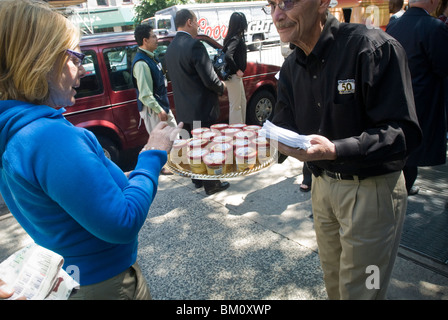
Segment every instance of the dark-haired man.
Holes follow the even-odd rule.
[[[157,37],[154,33],[152,27],[147,24],[143,24],[137,26],[134,32],[135,39],[139,47],[132,63],[132,78],[138,95],[137,103],[141,119],[143,119],[148,135],[159,122],[164,121],[168,123],[171,127],[176,127],[177,123],[170,108],[167,92],[167,82],[161,64],[155,57],[154,52],[158,46],[158,41]],[[172,174],[169,170],[163,167],[161,173],[166,175]]]
[[[169,77],[172,83],[173,93],[177,120],[184,122],[184,129],[191,133],[194,122],[200,122],[199,126],[208,127],[215,123],[219,116],[219,103],[218,96],[223,94],[225,86],[214,71],[213,66],[206,49],[200,40],[195,39],[198,33],[198,24],[196,15],[190,10],[186,9],[182,9],[176,13],[175,22],[177,33],[167,50],[165,56]],[[221,182],[218,180],[193,180],[197,188],[203,185],[207,195],[209,195],[226,189],[230,186],[228,182]]]
[[[132,67],[133,80],[138,92],[138,105],[141,117],[144,121],[148,133],[161,121],[167,121],[170,126],[176,127],[177,123],[171,111],[168,99],[166,86],[167,82],[161,64],[155,57],[154,52],[158,47],[157,37],[154,33],[152,27],[147,24],[137,25],[134,33],[135,39],[139,47],[133,60]]]

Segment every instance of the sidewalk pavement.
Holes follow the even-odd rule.
[[[157,196],[152,205],[147,220],[140,233],[140,240],[138,261],[151,289],[153,300],[260,300],[264,299],[281,300],[323,300],[327,298],[322,277],[312,219],[310,193],[302,193],[299,189],[302,177],[302,162],[289,158],[282,164],[276,164],[254,175],[228,180],[232,184],[227,190],[207,197],[202,189],[196,189],[189,178],[177,176],[161,176]],[[448,300],[448,265],[435,258],[431,251],[424,252],[412,245],[413,232],[419,228],[432,229],[413,218],[432,215],[448,217],[448,211],[433,204],[436,197],[441,204],[446,194],[430,191],[434,184],[425,180],[428,175],[423,173],[417,182],[422,184],[420,194],[409,200],[410,227],[405,228],[407,245],[400,248],[388,293],[388,299]],[[28,237],[9,213],[0,217],[0,261],[30,241]],[[438,226],[428,238],[444,241],[448,224]],[[436,172],[439,180],[448,185],[448,170]],[[428,221],[440,223],[441,219]],[[427,245],[436,246],[426,240]],[[426,205],[429,198],[432,205]]]

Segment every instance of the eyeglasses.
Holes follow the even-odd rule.
[[[80,67],[82,64],[85,57],[85,54],[68,49],[67,48],[66,52],[73,57],[77,59],[72,59],[72,60],[75,65],[75,66]]]
[[[275,10],[277,6],[283,11],[287,11],[291,10],[298,1],[296,0],[282,0],[284,1],[280,1],[277,5],[276,3],[272,1],[268,1],[268,4],[264,6],[263,6],[262,10],[267,14],[272,14]]]

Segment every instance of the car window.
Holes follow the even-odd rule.
[[[213,61],[215,56],[217,55],[217,48],[213,47],[212,45],[207,42],[203,40],[201,40],[202,44],[204,45],[211,60]]]
[[[161,62],[162,66],[166,73],[167,79],[170,80],[169,74],[167,71],[165,60],[165,55],[168,47],[170,43],[170,41],[158,41],[158,46],[156,50],[154,52],[156,58]],[[216,48],[206,41],[205,40],[201,40],[202,45],[203,44],[207,51],[209,56],[212,61],[217,54],[217,48]]]
[[[132,61],[136,53],[137,49],[137,45],[133,45],[131,46],[123,46],[105,49],[103,52],[104,58],[108,72],[109,77],[112,90],[117,91],[126,90],[134,87],[133,84],[131,71]]]
[[[160,41],[159,40],[158,45],[157,49],[154,52],[155,57],[161,61],[162,60],[163,60],[167,50],[168,46],[170,43],[170,41]]]
[[[160,29],[171,29],[171,23],[170,19],[162,19],[157,22],[157,28]]]
[[[156,50],[154,52],[154,56],[161,62],[163,70],[164,70],[168,80],[169,80],[169,75],[168,77],[167,70],[165,60],[165,55],[168,47],[170,43],[170,41],[158,41],[158,46]]]
[[[83,61],[83,66],[86,71],[85,76],[81,79],[80,86],[77,91],[75,98],[79,98],[101,94],[103,91],[103,87],[100,75],[98,62],[96,54],[93,50],[82,51],[86,55]]]

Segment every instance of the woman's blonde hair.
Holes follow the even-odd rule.
[[[0,100],[18,100],[30,102],[36,104],[44,104],[48,99],[49,95],[48,76],[53,72],[59,77],[62,71],[62,67],[69,57],[66,53],[66,49],[74,49],[79,46],[80,36],[79,29],[64,16],[51,9],[47,3],[35,0],[0,0]]]

